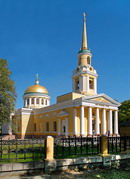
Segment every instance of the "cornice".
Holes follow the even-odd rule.
[[[98,77],[98,74],[97,73],[93,73],[88,71],[79,71],[79,72],[72,75],[72,78],[74,78],[81,75],[88,74],[93,76]]]

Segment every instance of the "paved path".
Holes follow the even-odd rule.
[[[10,172],[0,173],[0,179],[86,179],[86,177],[84,177],[84,173],[82,172],[74,172],[74,171],[70,173],[68,172],[67,174],[66,172],[58,173],[50,175],[40,173],[42,174],[38,175],[40,174],[34,175],[27,175],[22,172],[18,171],[20,172]],[[87,177],[87,179],[91,179],[89,178]]]

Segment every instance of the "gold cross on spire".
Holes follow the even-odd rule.
[[[83,15],[84,17],[84,21],[86,21],[86,13],[84,11]]]
[[[84,11],[83,16],[83,26],[82,39],[82,44],[81,48],[82,50],[87,49],[87,34],[86,30],[87,32],[86,27],[86,14]]]

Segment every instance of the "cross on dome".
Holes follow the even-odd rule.
[[[38,73],[37,75],[36,73],[36,78],[35,85],[39,85]]]

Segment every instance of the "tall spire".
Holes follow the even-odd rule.
[[[37,75],[36,73],[36,78],[35,85],[39,85],[38,73]]]
[[[84,18],[83,21],[83,26],[82,39],[82,45],[81,50],[88,49],[87,44],[87,38],[86,25],[86,13],[83,13]]]

